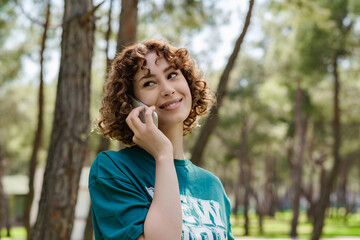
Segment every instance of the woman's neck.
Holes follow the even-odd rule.
[[[179,125],[175,127],[174,126],[170,128],[162,127],[160,130],[168,137],[171,142],[173,146],[173,150],[174,158],[177,159],[183,159],[185,158],[184,153],[183,134],[183,126],[181,125]]]

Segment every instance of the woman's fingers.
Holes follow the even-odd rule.
[[[126,119],[126,122],[130,128],[135,134],[136,132],[137,134],[139,127],[140,129],[143,124],[139,118],[140,112],[145,110],[145,108],[146,107],[142,106],[134,109],[130,112]]]
[[[143,143],[152,142],[156,141],[156,134],[154,130],[155,129],[157,129],[153,119],[152,117],[154,110],[155,112],[155,107],[153,106],[146,109],[144,108],[146,107],[142,106],[136,108],[131,111],[126,119],[126,122],[134,134],[133,138],[133,142],[136,144],[143,145]],[[142,113],[144,118],[145,122],[144,124],[140,118],[141,111],[145,111]],[[146,143],[143,147],[145,147]]]
[[[148,108],[145,113],[145,121],[146,125],[150,126],[151,124],[155,125],[153,118],[153,113],[155,110],[155,106],[152,106]]]

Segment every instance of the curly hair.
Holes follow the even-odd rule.
[[[103,136],[112,139],[116,139],[127,145],[133,145],[133,133],[126,123],[126,118],[133,108],[131,103],[133,94],[133,79],[138,70],[145,68],[146,62],[145,58],[148,53],[154,52],[159,56],[164,57],[171,66],[181,71],[188,83],[192,98],[192,106],[189,116],[184,121],[183,131],[184,135],[191,132],[193,128],[199,126],[198,119],[202,116],[207,115],[209,108],[214,101],[214,97],[207,86],[206,82],[203,80],[201,71],[197,68],[195,63],[186,49],[182,48],[177,48],[162,40],[148,40],[141,43],[134,44],[127,47],[120,53],[116,56],[111,65],[107,80],[104,86],[104,93],[100,110],[100,117],[97,121],[97,125]]]

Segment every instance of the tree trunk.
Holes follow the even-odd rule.
[[[10,237],[10,233],[11,223],[9,213],[8,199],[4,191],[4,186],[3,188],[2,180],[5,175],[5,171],[6,167],[5,160],[3,153],[2,146],[2,140],[0,135],[0,239],[1,237],[1,230],[4,225],[7,231],[6,237]]]
[[[239,185],[241,184],[235,184],[234,188],[234,192],[235,200],[234,205],[232,207],[232,212],[233,214],[237,214],[239,209],[240,201],[240,186],[242,185]],[[241,181],[239,178],[240,178],[240,174],[239,174],[237,179],[238,183],[242,182]]]
[[[300,200],[301,194],[302,174],[303,156],[305,148],[306,134],[306,123],[304,115],[302,110],[303,96],[303,90],[301,87],[300,81],[298,84],[295,95],[295,132],[294,141],[293,148],[294,146],[292,165],[291,163],[292,175],[292,207],[293,217],[291,223],[291,228],[290,237],[297,237],[297,227],[299,215]]]
[[[105,78],[105,82],[108,75],[109,69],[110,71],[111,61],[109,57],[109,40],[112,33],[111,22],[112,24],[112,14],[113,4],[113,0],[110,0],[110,4],[108,12],[108,19],[107,26],[108,28],[105,34],[106,47],[105,50],[106,61]]]
[[[360,155],[360,150],[356,150],[358,151],[351,152],[347,154],[347,155],[343,157],[343,164],[341,175],[341,182],[340,186],[339,193],[340,202],[345,209],[345,212],[343,216],[345,222],[347,222],[348,218],[348,214],[351,213],[351,208],[352,208],[350,199],[348,199],[348,189],[347,191],[348,185],[348,178],[350,170],[353,168],[354,160],[356,160]]]
[[[117,52],[121,52],[122,49],[128,45],[135,42],[136,40],[137,20],[138,8],[137,10],[138,0],[122,0],[121,7],[120,21],[119,26],[119,30],[117,42]]]
[[[337,217],[344,217],[345,220],[345,210],[344,215],[340,216],[340,210],[341,208],[345,208],[346,210],[347,202],[347,196],[346,198],[347,192],[347,174],[348,172],[347,167],[348,161],[343,161],[343,166],[340,171],[340,177],[339,182],[336,193],[336,213]]]
[[[95,9],[91,0],[75,1],[77,0],[66,0],[64,12],[60,67],[52,134],[47,160],[38,214],[35,226],[32,232],[31,239],[50,239],[54,240],[61,239],[67,240],[71,237],[79,184],[79,180],[83,162],[86,156],[88,137],[90,94],[91,64],[94,41],[94,31],[95,27],[93,14]]]
[[[249,208],[249,193],[246,189],[245,187],[244,202],[244,221],[245,219],[244,224],[245,234],[243,235],[248,236],[249,236],[250,232],[249,234],[249,222],[250,224],[248,212]]]
[[[265,184],[264,203],[264,210],[262,215],[267,215],[273,217],[275,216],[276,207],[277,203],[276,183],[277,179],[276,165],[276,160],[271,154],[271,157],[268,153],[265,157],[265,162],[266,166],[265,171],[266,180]],[[267,153],[269,152],[267,149]]]
[[[85,228],[84,233],[83,240],[92,240],[93,238],[93,231],[94,233],[92,219],[91,209],[91,205],[88,212],[88,215]]]
[[[45,17],[45,21],[43,25],[43,32],[41,45],[40,56],[40,78],[38,98],[38,120],[36,133],[33,145],[32,155],[29,164],[29,180],[28,185],[29,189],[24,206],[24,223],[27,233],[27,239],[29,240],[31,235],[30,214],[34,196],[34,180],[35,172],[38,162],[38,152],[40,148],[42,141],[43,123],[44,101],[44,52],[46,48],[46,44],[47,34],[49,24],[50,16],[50,9],[51,5],[50,0],[48,0],[47,5]]]
[[[6,214],[5,215],[6,211],[5,204],[6,198],[3,185],[2,180],[5,175],[5,160],[3,156],[2,147],[2,140],[0,135],[0,233],[2,228],[5,224]],[[1,232],[0,234],[0,240],[1,238]]]
[[[244,213],[245,223],[244,221],[245,236],[249,236],[249,226],[250,222],[248,213],[249,207],[251,188],[251,168],[247,153],[247,136],[249,131],[248,126],[249,117],[245,116],[243,119],[243,125],[241,131],[241,133],[238,158],[239,159],[240,173],[242,182],[244,185]]]
[[[237,178],[237,183],[235,183],[234,196],[235,194],[235,203],[233,207],[233,212],[234,214],[238,214],[239,207],[241,203],[241,186],[245,183],[241,182],[243,181],[242,171],[241,168],[242,168],[241,164],[242,164],[240,160],[238,160],[238,166],[239,172]],[[235,155],[236,157],[238,156],[236,155]]]
[[[263,203],[259,200],[261,199],[257,198],[257,210],[258,220],[259,234],[262,235],[264,234],[263,225],[264,208]]]
[[[110,69],[111,62],[108,51],[109,49],[109,42],[110,36],[112,32],[111,24],[112,20],[112,16],[113,0],[110,0],[110,4],[108,12],[108,22],[107,24],[108,28],[105,34],[106,48],[105,47],[106,63],[105,76],[107,77],[109,69]],[[90,204],[85,227],[83,235],[83,240],[92,240],[94,231],[93,226],[91,210],[91,202]],[[110,145],[110,140],[106,138],[102,137],[100,140],[100,142],[99,146],[97,150],[98,153],[104,151],[108,149]]]
[[[314,187],[315,179],[314,179],[316,171],[315,167],[315,163],[314,159],[311,158],[312,153],[310,153],[309,156],[310,156],[311,166],[309,177],[309,181],[308,179],[309,184],[308,185],[303,187],[303,191],[302,195],[305,196],[308,202],[307,215],[309,222],[313,223],[314,219]],[[313,138],[310,143],[311,146],[313,143]]]
[[[324,223],[326,209],[329,203],[330,194],[332,190],[339,170],[341,166],[340,150],[341,144],[340,114],[340,100],[339,96],[340,88],[340,80],[338,74],[338,62],[339,54],[336,54],[333,59],[333,65],[334,87],[334,99],[333,112],[334,116],[333,125],[333,153],[334,163],[332,168],[330,174],[326,180],[326,182],[321,189],[320,197],[315,209],[314,225],[313,227],[312,240],[318,240],[321,236]]]
[[[138,7],[137,9],[138,0],[122,0],[122,6],[120,16],[120,22],[119,26],[117,48],[117,52],[121,52],[125,46],[135,42],[136,40],[137,21],[137,17]],[[106,56],[107,60],[106,67],[106,77],[110,68],[111,61],[108,55],[109,43],[109,39],[112,32],[111,27],[111,16],[112,10],[113,0],[111,0],[109,9],[108,14],[108,29],[105,35],[106,45]],[[93,227],[91,211],[91,205],[89,208],[89,212],[86,223],[84,235],[83,240],[91,240],[93,235]],[[99,153],[108,150],[110,145],[110,139],[102,137],[99,145],[97,151]]]
[[[220,78],[220,81],[217,90],[217,104],[213,105],[210,111],[210,114],[205,123],[198,137],[195,145],[192,150],[191,157],[192,162],[200,167],[202,164],[202,156],[210,136],[214,130],[217,124],[218,120],[218,111],[222,104],[223,99],[226,94],[226,89],[230,74],[233,68],[245,36],[250,22],[254,1],[255,0],[249,0],[249,8],[247,14],[245,23],[242,31],[240,35],[237,40],[232,53],[228,60],[227,64]]]
[[[249,235],[249,217],[248,213],[250,196],[254,194],[251,187],[252,171],[251,164],[248,160],[247,151],[247,137],[249,130],[250,132],[249,125],[249,117],[245,116],[243,119],[243,124],[240,135],[240,141],[238,150],[234,149],[228,144],[220,133],[216,131],[216,133],[219,138],[224,144],[230,153],[238,159],[238,165],[239,169],[237,186],[235,188],[235,214],[237,211],[238,206],[240,203],[240,186],[243,185],[244,187],[244,197],[243,201],[244,211],[244,216],[245,220],[244,225],[245,231],[245,235]]]
[[[5,223],[6,231],[7,232],[6,235],[9,239],[11,236],[11,231],[10,233],[12,223],[11,220],[10,216],[10,212],[8,203],[8,199],[5,195],[4,202],[5,218],[6,219]]]
[[[348,158],[348,156],[346,156],[343,161],[343,165],[341,173],[340,185],[338,191],[338,198],[340,206],[341,207],[345,208],[345,211],[343,217],[346,222],[347,220],[347,216],[350,211],[350,202],[348,198],[348,178],[353,162],[353,158]],[[350,156],[353,154],[349,154]]]

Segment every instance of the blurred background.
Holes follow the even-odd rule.
[[[209,85],[217,94],[217,103],[211,110],[210,116],[201,120],[202,126],[186,137],[186,155],[196,164],[216,174],[221,180],[232,204],[232,226],[235,237],[249,236],[273,238],[299,237],[306,238],[360,236],[360,1],[356,0],[173,0],[85,0],[81,1],[0,0],[0,221],[1,237],[43,239],[92,239],[92,230],[87,179],[89,168],[97,153],[108,149],[117,150],[124,147],[116,141],[105,140],[96,131],[94,123],[97,117],[109,63],[125,45],[151,38],[168,40],[174,45],[187,48],[202,70]]]

